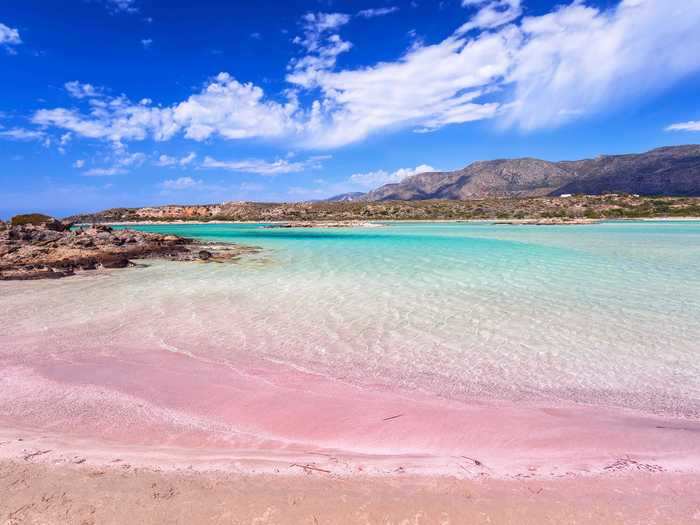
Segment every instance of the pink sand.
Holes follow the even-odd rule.
[[[195,452],[202,457],[245,457],[253,454],[271,461],[313,461],[335,471],[405,469],[418,473],[453,474],[463,476],[554,476],[626,470],[696,472],[700,464],[700,422],[666,418],[624,410],[582,406],[541,406],[481,401],[465,402],[443,399],[427,393],[363,387],[261,361],[224,366],[169,352],[131,352],[124,356],[73,353],[69,356],[9,355],[0,358],[0,426],[18,429],[83,440],[98,447],[118,447],[191,461]],[[342,465],[323,458],[344,458]]]

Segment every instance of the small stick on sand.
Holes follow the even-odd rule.
[[[383,421],[387,421],[395,419],[403,416],[405,414],[400,414],[392,416],[383,419]]]
[[[26,462],[33,458],[42,455],[46,454],[51,452],[51,450],[45,450],[43,451],[39,451],[25,455],[23,458]]]
[[[310,470],[322,472],[328,474],[332,473],[330,472],[332,471],[308,465],[297,464],[295,463],[290,465],[290,467],[297,467],[302,468],[305,470]]]
[[[463,458],[467,460],[472,461],[475,465],[480,466],[482,466],[482,462],[474,458],[469,457],[465,456],[460,456]]]

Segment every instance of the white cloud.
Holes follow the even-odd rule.
[[[157,159],[156,165],[163,167],[167,167],[176,165],[178,161],[175,157],[170,156],[163,154]]]
[[[136,5],[136,0],[104,0],[105,4],[110,11],[114,13],[127,13],[131,14],[135,13],[139,11]]]
[[[168,117],[173,123],[173,130],[183,128],[187,138],[200,141],[215,135],[230,139],[238,139],[254,137],[277,137],[289,132],[297,126],[291,116],[297,109],[296,101],[291,101],[286,105],[264,100],[264,90],[250,83],[242,84],[226,73],[221,73],[198,94],[190,96],[189,99],[175,106]]]
[[[179,158],[174,157],[163,154],[159,156],[158,160],[156,161],[156,165],[161,167],[180,166],[186,166],[190,164],[196,159],[196,155],[193,151],[187,155],[183,157]]]
[[[294,42],[300,45],[309,51],[316,51],[320,45],[324,33],[334,31],[348,23],[351,19],[350,15],[339,13],[308,13],[302,17],[302,25],[304,32],[304,37],[295,37]]]
[[[201,165],[202,168],[215,169],[220,169],[244,173],[249,173],[268,176],[272,176],[280,174],[295,173],[302,172],[311,169],[320,169],[322,161],[328,158],[328,156],[316,156],[303,161],[297,161],[291,162],[287,160],[281,159],[273,161],[268,161],[257,159],[251,159],[239,161],[225,161],[217,160],[207,156]]]
[[[322,72],[332,69],[335,65],[339,55],[350,50],[353,44],[343,40],[336,31],[351,20],[351,16],[341,13],[307,13],[303,18],[303,25],[304,33],[303,37],[298,36],[292,41],[304,48],[307,54],[299,58],[291,59],[288,68],[290,72],[285,79],[291,83],[307,89],[317,85],[318,79]]]
[[[82,169],[85,165],[85,160],[81,159],[77,159],[73,164],[73,168],[74,167],[78,169]]]
[[[379,170],[370,172],[353,174],[350,178],[350,182],[357,184],[365,188],[373,189],[385,184],[399,182],[407,177],[421,173],[437,171],[431,165],[423,164],[412,168],[402,168],[392,172],[388,172],[384,170]]]
[[[9,140],[26,141],[41,140],[45,138],[45,134],[43,132],[34,130],[30,130],[22,128],[11,128],[13,129],[0,130],[0,138]]]
[[[396,60],[358,68],[338,68],[337,57],[352,48],[337,32],[353,18],[343,13],[308,13],[302,20],[303,35],[295,39],[304,53],[290,63],[287,78],[292,87],[279,99],[266,95],[258,85],[240,82],[227,73],[221,73],[184,101],[164,107],[147,100],[135,104],[125,96],[109,97],[87,84],[75,84],[74,92],[88,108],[56,108],[37,111],[32,121],[43,128],[55,127],[82,137],[110,141],[116,145],[151,138],[162,142],[179,134],[196,141],[220,138],[231,140],[254,138],[285,140],[294,147],[333,148],[362,140],[372,134],[405,129],[428,132],[447,125],[496,118],[504,125],[529,130],[553,127],[600,112],[630,104],[666,88],[700,69],[700,2],[666,2],[662,0],[622,0],[610,9],[593,8],[578,0],[541,16],[520,18],[522,9],[520,0],[463,0],[463,5],[476,9],[471,19],[454,34],[432,45],[417,44]]]
[[[22,43],[19,32],[18,30],[10,27],[0,22],[0,46],[4,47],[8,53],[12,54],[16,53],[12,46],[18,45]]]
[[[151,46],[153,42],[154,41],[150,38],[145,38],[147,39],[142,39],[141,42],[142,46],[146,49],[149,49]]]
[[[117,157],[116,162],[119,166],[133,166],[137,167],[142,165],[146,159],[146,154],[139,152],[131,154],[124,154]]]
[[[87,171],[83,173],[84,176],[95,177],[110,176],[127,173],[127,171],[123,169],[115,167],[111,167],[109,168],[94,168]]]
[[[70,131],[82,137],[109,140],[119,144],[125,140],[144,140],[150,135],[156,140],[168,140],[181,130],[186,137],[198,141],[204,140],[215,134],[228,139],[238,139],[254,137],[277,137],[291,132],[299,125],[291,118],[298,107],[293,99],[285,105],[264,100],[264,92],[258,87],[251,84],[241,84],[226,73],[221,73],[199,93],[178,104],[168,107],[152,107],[150,99],[144,99],[138,104],[131,101],[123,95],[116,97],[89,98],[89,113],[81,112],[75,109],[60,108],[38,110],[33,117],[33,123],[46,127],[51,126]],[[81,97],[85,93],[93,93],[86,84],[72,85],[73,92]]]
[[[696,132],[700,132],[700,121],[690,121],[686,122],[672,124],[665,128],[666,131],[683,131]]]
[[[493,29],[504,25],[517,19],[522,15],[521,0],[462,0],[462,5],[466,7],[475,6],[481,6],[478,12],[471,20],[464,24],[458,29],[457,34],[462,34],[475,29]]]
[[[171,190],[179,190],[190,189],[201,185],[202,181],[194,179],[190,177],[180,177],[176,179],[170,179],[163,181],[161,185],[164,189]]]
[[[507,123],[528,130],[557,126],[574,119],[610,108],[625,105],[666,88],[691,73],[700,70],[700,55],[696,50],[700,48],[700,1],[670,2],[662,0],[624,0],[615,7],[604,11],[575,2],[543,16],[524,18],[521,25],[523,40],[506,80],[514,85],[515,95],[506,112]]]
[[[65,88],[71,96],[77,99],[90,98],[95,97],[99,97],[101,94],[100,90],[94,87],[93,85],[85,83],[81,83],[78,81],[71,81],[64,84]]]
[[[395,6],[391,6],[393,7],[375,8],[365,9],[358,12],[357,15],[358,16],[366,18],[372,18],[376,17],[383,16],[393,13],[399,10],[399,8]]]
[[[480,103],[476,101],[491,86],[507,73],[512,60],[512,50],[519,37],[514,31],[504,31],[472,40],[451,37],[438,44],[416,48],[396,62],[382,63],[370,68],[324,73],[319,80],[325,99],[313,107],[308,129],[309,135],[308,143],[316,146],[335,147],[360,140],[375,132],[408,127],[433,128],[449,124],[489,118],[495,115],[500,104],[494,102]]]

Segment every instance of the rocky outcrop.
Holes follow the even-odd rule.
[[[122,268],[132,265],[132,261],[139,259],[160,258],[181,261],[196,261],[219,262],[235,260],[243,254],[259,251],[258,248],[229,244],[206,243],[176,236],[128,230],[117,230],[105,225],[98,225],[73,229],[59,221],[52,220],[37,224],[22,224],[0,228],[0,280],[26,280],[67,277],[81,271]]]

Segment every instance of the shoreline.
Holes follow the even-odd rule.
[[[228,221],[224,220],[196,221],[175,220],[169,221],[147,221],[126,221],[104,222],[96,223],[102,225],[115,226],[162,225],[196,225],[219,224],[287,224],[291,221]],[[365,221],[370,224],[413,223],[492,223],[496,222],[518,224],[536,224],[541,219],[494,219],[399,219],[387,220],[381,219]],[[612,223],[623,223],[644,221],[655,222],[693,222],[700,221],[700,217],[650,217],[646,218],[616,219],[598,219],[579,224],[573,221],[552,224],[556,225],[582,225]],[[342,227],[358,227],[350,223],[357,221],[327,221],[335,223],[348,222],[348,225]],[[76,223],[76,226],[86,226],[93,223]],[[307,221],[313,223],[319,221]]]
[[[46,458],[82,456],[92,464],[108,466],[117,458],[142,468],[212,470],[250,474],[287,472],[291,463],[302,474],[305,464],[343,478],[361,474],[382,477],[398,472],[428,476],[548,479],[554,477],[604,477],[617,470],[700,474],[700,422],[698,418],[656,415],[648,411],[572,403],[520,402],[491,399],[455,400],[419,391],[362,386],[299,370],[257,363],[221,366],[178,353],[142,352],[122,357],[73,356],[70,360],[3,360],[4,379],[0,383],[0,458],[13,459],[39,451],[52,451]],[[168,387],[177,383],[177,392]]]

